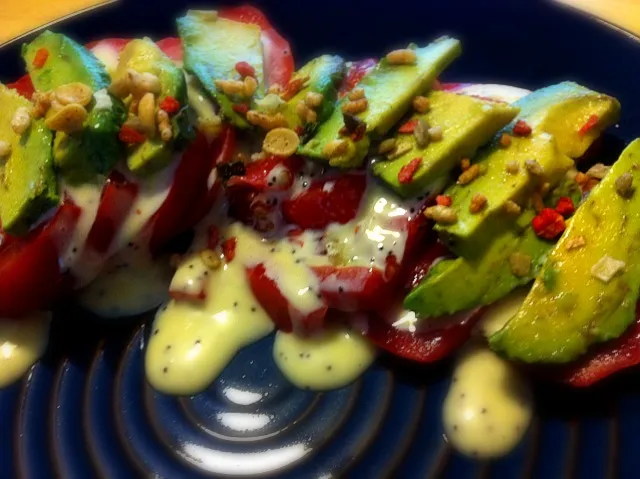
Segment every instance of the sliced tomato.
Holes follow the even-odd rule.
[[[22,77],[13,83],[7,84],[7,87],[11,89],[15,89],[20,95],[30,100],[35,92],[35,88],[29,75],[27,74]]]
[[[446,246],[442,243],[438,241],[433,241],[428,246],[421,248],[417,248],[420,250],[416,256],[416,259],[409,264],[407,269],[408,273],[404,278],[404,286],[406,290],[410,290],[416,287],[426,275],[435,262],[441,259],[446,258],[451,256],[451,254]]]
[[[159,48],[170,58],[177,63],[182,63],[184,57],[182,44],[180,38],[174,37],[168,37],[160,40],[156,42]]]
[[[92,50],[99,46],[107,47],[112,50],[117,54],[121,53],[122,51],[131,40],[132,39],[120,38],[106,38],[108,39],[99,40],[88,43],[85,46],[87,49]]]
[[[103,188],[100,204],[97,211],[95,219],[88,236],[86,247],[96,253],[106,253],[108,250],[118,230],[126,218],[138,193],[138,185],[129,181],[119,172],[113,171]]]
[[[66,202],[58,208],[55,216],[46,224],[30,232],[27,236],[18,238],[6,236],[0,244],[0,311],[0,317],[20,317],[32,311],[47,308],[62,295],[71,290],[72,280],[61,269],[59,261],[60,252],[66,248],[71,237],[70,232],[75,226],[81,213],[80,208],[70,202]]]
[[[361,79],[377,65],[377,60],[372,58],[354,62],[353,61],[344,78],[339,90],[339,97],[342,98],[347,93],[354,89]]]
[[[216,140],[213,146],[213,155],[215,160],[215,164],[217,165],[231,162],[235,153],[237,145],[236,131],[230,124],[226,123],[222,127],[223,129],[220,135]]]
[[[262,160],[253,162],[246,165],[246,171],[244,176],[233,176],[227,182],[227,189],[244,188],[254,191],[261,192],[269,190],[282,191],[289,189],[292,185],[296,174],[304,167],[304,160],[298,156],[286,157],[271,156]]]
[[[474,326],[482,316],[482,310],[478,309],[468,313],[458,321],[441,329],[435,329],[423,332],[413,332],[396,328],[380,317],[375,315],[371,315],[365,335],[379,347],[398,357],[421,363],[430,363],[443,359],[463,346],[469,339]]]
[[[283,202],[282,208],[283,216],[287,222],[298,226],[304,229],[323,229],[332,223],[346,223],[355,218],[366,188],[366,175],[359,173],[347,173],[335,178],[323,178],[313,182],[301,193]]]
[[[242,6],[221,9],[218,13],[220,17],[244,23],[248,23],[258,25],[262,30],[262,41],[264,52],[265,78],[267,86],[278,84],[283,86],[287,84],[290,80],[295,68],[294,60],[289,42],[281,35],[277,31],[271,24],[262,11],[255,7],[248,5],[240,5]]]
[[[255,267],[247,269],[247,273],[251,289],[255,297],[271,318],[278,329],[287,332],[295,331],[302,333],[314,331],[321,328],[328,310],[326,305],[308,314],[304,314],[294,308],[280,290],[276,282],[268,276],[265,268],[261,263]]]

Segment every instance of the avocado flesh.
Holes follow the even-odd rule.
[[[0,221],[3,230],[9,234],[20,235],[27,233],[32,224],[44,213],[58,204],[59,200],[57,182],[54,170],[51,145],[53,140],[52,132],[44,126],[44,120],[34,120],[28,130],[22,135],[17,135],[11,127],[11,121],[16,110],[20,107],[30,108],[32,103],[0,83],[0,140],[7,142],[11,145],[11,155],[0,163]]]
[[[184,69],[196,76],[206,91],[217,103],[223,116],[235,126],[241,128],[250,128],[249,124],[243,116],[233,110],[234,103],[230,97],[218,90],[215,84],[215,80],[227,80],[239,78],[234,66],[241,61],[249,63],[255,70],[258,87],[254,98],[260,98],[264,90],[264,77],[263,54],[261,39],[261,29],[257,25],[241,23],[218,17],[216,11],[201,11],[191,10],[177,21],[178,30],[184,46]]]
[[[497,352],[509,358],[530,363],[563,363],[571,361],[584,354],[590,345],[616,338],[635,320],[635,311],[640,285],[640,192],[636,190],[640,184],[640,140],[635,140],[625,150],[606,176],[577,211],[564,234],[549,254],[524,303],[515,316],[499,331],[490,337],[490,345]],[[623,270],[607,282],[593,276],[591,270],[605,255],[625,263]],[[625,198],[616,193],[616,180],[625,173],[631,173],[635,190],[630,198]],[[580,248],[571,248],[571,244],[582,235],[586,244]]]
[[[524,232],[518,232],[516,228],[510,227],[493,237],[481,256],[473,259],[458,258],[443,260],[436,264],[422,281],[407,296],[404,301],[404,307],[415,312],[420,318],[438,317],[481,306],[490,304],[503,297],[519,286],[529,283],[537,274],[546,256],[553,245],[537,237],[531,228],[527,227]],[[531,268],[528,274],[520,276],[515,275],[510,268],[509,257],[516,252],[531,257]]]
[[[459,163],[461,158],[474,156],[477,149],[491,140],[496,132],[512,121],[519,112],[519,108],[503,103],[489,101],[443,91],[433,91],[427,96],[431,106],[426,114],[414,114],[410,120],[424,119],[428,125],[441,127],[443,131],[442,140],[431,142],[424,148],[418,148],[414,134],[395,134],[396,145],[407,145],[411,148],[403,155],[388,161],[378,161],[373,166],[373,173],[380,178],[399,194],[405,197],[422,195],[430,185],[449,174]],[[421,166],[408,184],[401,184],[398,180],[398,174],[403,167],[416,157],[422,158]]]
[[[183,71],[148,38],[131,40],[120,54],[120,60],[114,78],[114,82],[126,75],[130,68],[139,73],[150,73],[158,77],[161,87],[159,97],[160,101],[169,96],[174,98],[183,106],[187,105],[188,101],[186,80]],[[142,177],[151,175],[165,168],[171,160],[173,150],[180,148],[191,134],[191,126],[190,113],[186,107],[172,118],[174,133],[174,140],[164,144],[158,138],[149,138],[141,145],[131,147],[127,161],[127,165],[133,174]]]
[[[312,126],[316,127],[328,119],[331,115],[335,108],[335,104],[337,100],[338,88],[343,78],[346,69],[344,60],[340,56],[330,55],[323,55],[312,60],[305,65],[293,75],[292,81],[299,78],[309,77],[306,87],[301,90],[287,102],[284,112],[284,114],[291,129],[304,126],[296,111],[296,107],[299,102],[303,101],[309,92],[315,92],[323,95],[323,101],[321,105],[314,110],[317,112],[317,122]]]
[[[408,110],[414,97],[425,92],[441,72],[456,58],[461,54],[460,42],[455,39],[443,37],[422,48],[415,48],[417,59],[416,63],[411,65],[389,65],[385,59],[381,60],[375,68],[361,79],[357,87],[363,89],[368,102],[368,108],[357,116],[367,124],[367,136],[376,137],[385,135],[402,117]],[[328,161],[331,166],[346,168],[361,166],[368,149],[356,145],[355,154],[345,158],[325,158],[323,151],[326,144],[334,140],[341,139],[340,130],[345,126],[341,106],[349,99],[346,97],[339,102],[329,119],[321,125],[313,138],[299,149],[300,153],[307,156]]]

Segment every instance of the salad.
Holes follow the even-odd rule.
[[[290,45],[255,7],[244,6],[213,11],[189,11],[177,21],[178,38],[105,39],[83,46],[63,34],[45,31],[21,49],[28,74],[0,89],[0,386],[19,379],[46,350],[51,308],[70,297],[99,317],[132,317],[158,307],[145,348],[146,378],[155,389],[168,394],[191,395],[206,389],[241,348],[276,331],[272,356],[283,374],[297,387],[323,391],[344,386],[362,374],[382,351],[423,365],[457,356],[443,417],[448,440],[462,453],[487,459],[507,453],[523,436],[533,415],[528,375],[584,388],[640,361],[636,305],[640,288],[640,141],[632,142],[612,166],[598,162],[599,137],[619,119],[620,104],[615,98],[568,81],[531,91],[503,85],[445,83],[438,79],[461,52],[461,43],[450,36],[385,52],[379,59],[350,60],[328,53],[296,66]]]

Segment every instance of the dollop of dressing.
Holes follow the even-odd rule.
[[[376,357],[376,348],[358,332],[342,327],[333,327],[312,336],[304,337],[293,334],[278,332],[275,339],[273,354],[276,363],[286,378],[299,388],[317,390],[329,390],[342,387],[354,381],[369,367]]]
[[[0,388],[5,387],[20,379],[43,354],[47,346],[51,312],[37,312],[23,318],[15,319],[0,318]]]

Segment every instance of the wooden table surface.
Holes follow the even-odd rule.
[[[112,2],[116,0],[0,0],[0,44],[19,36],[36,28],[81,10]],[[640,0],[555,0],[590,12],[621,27],[636,33],[640,36]]]

